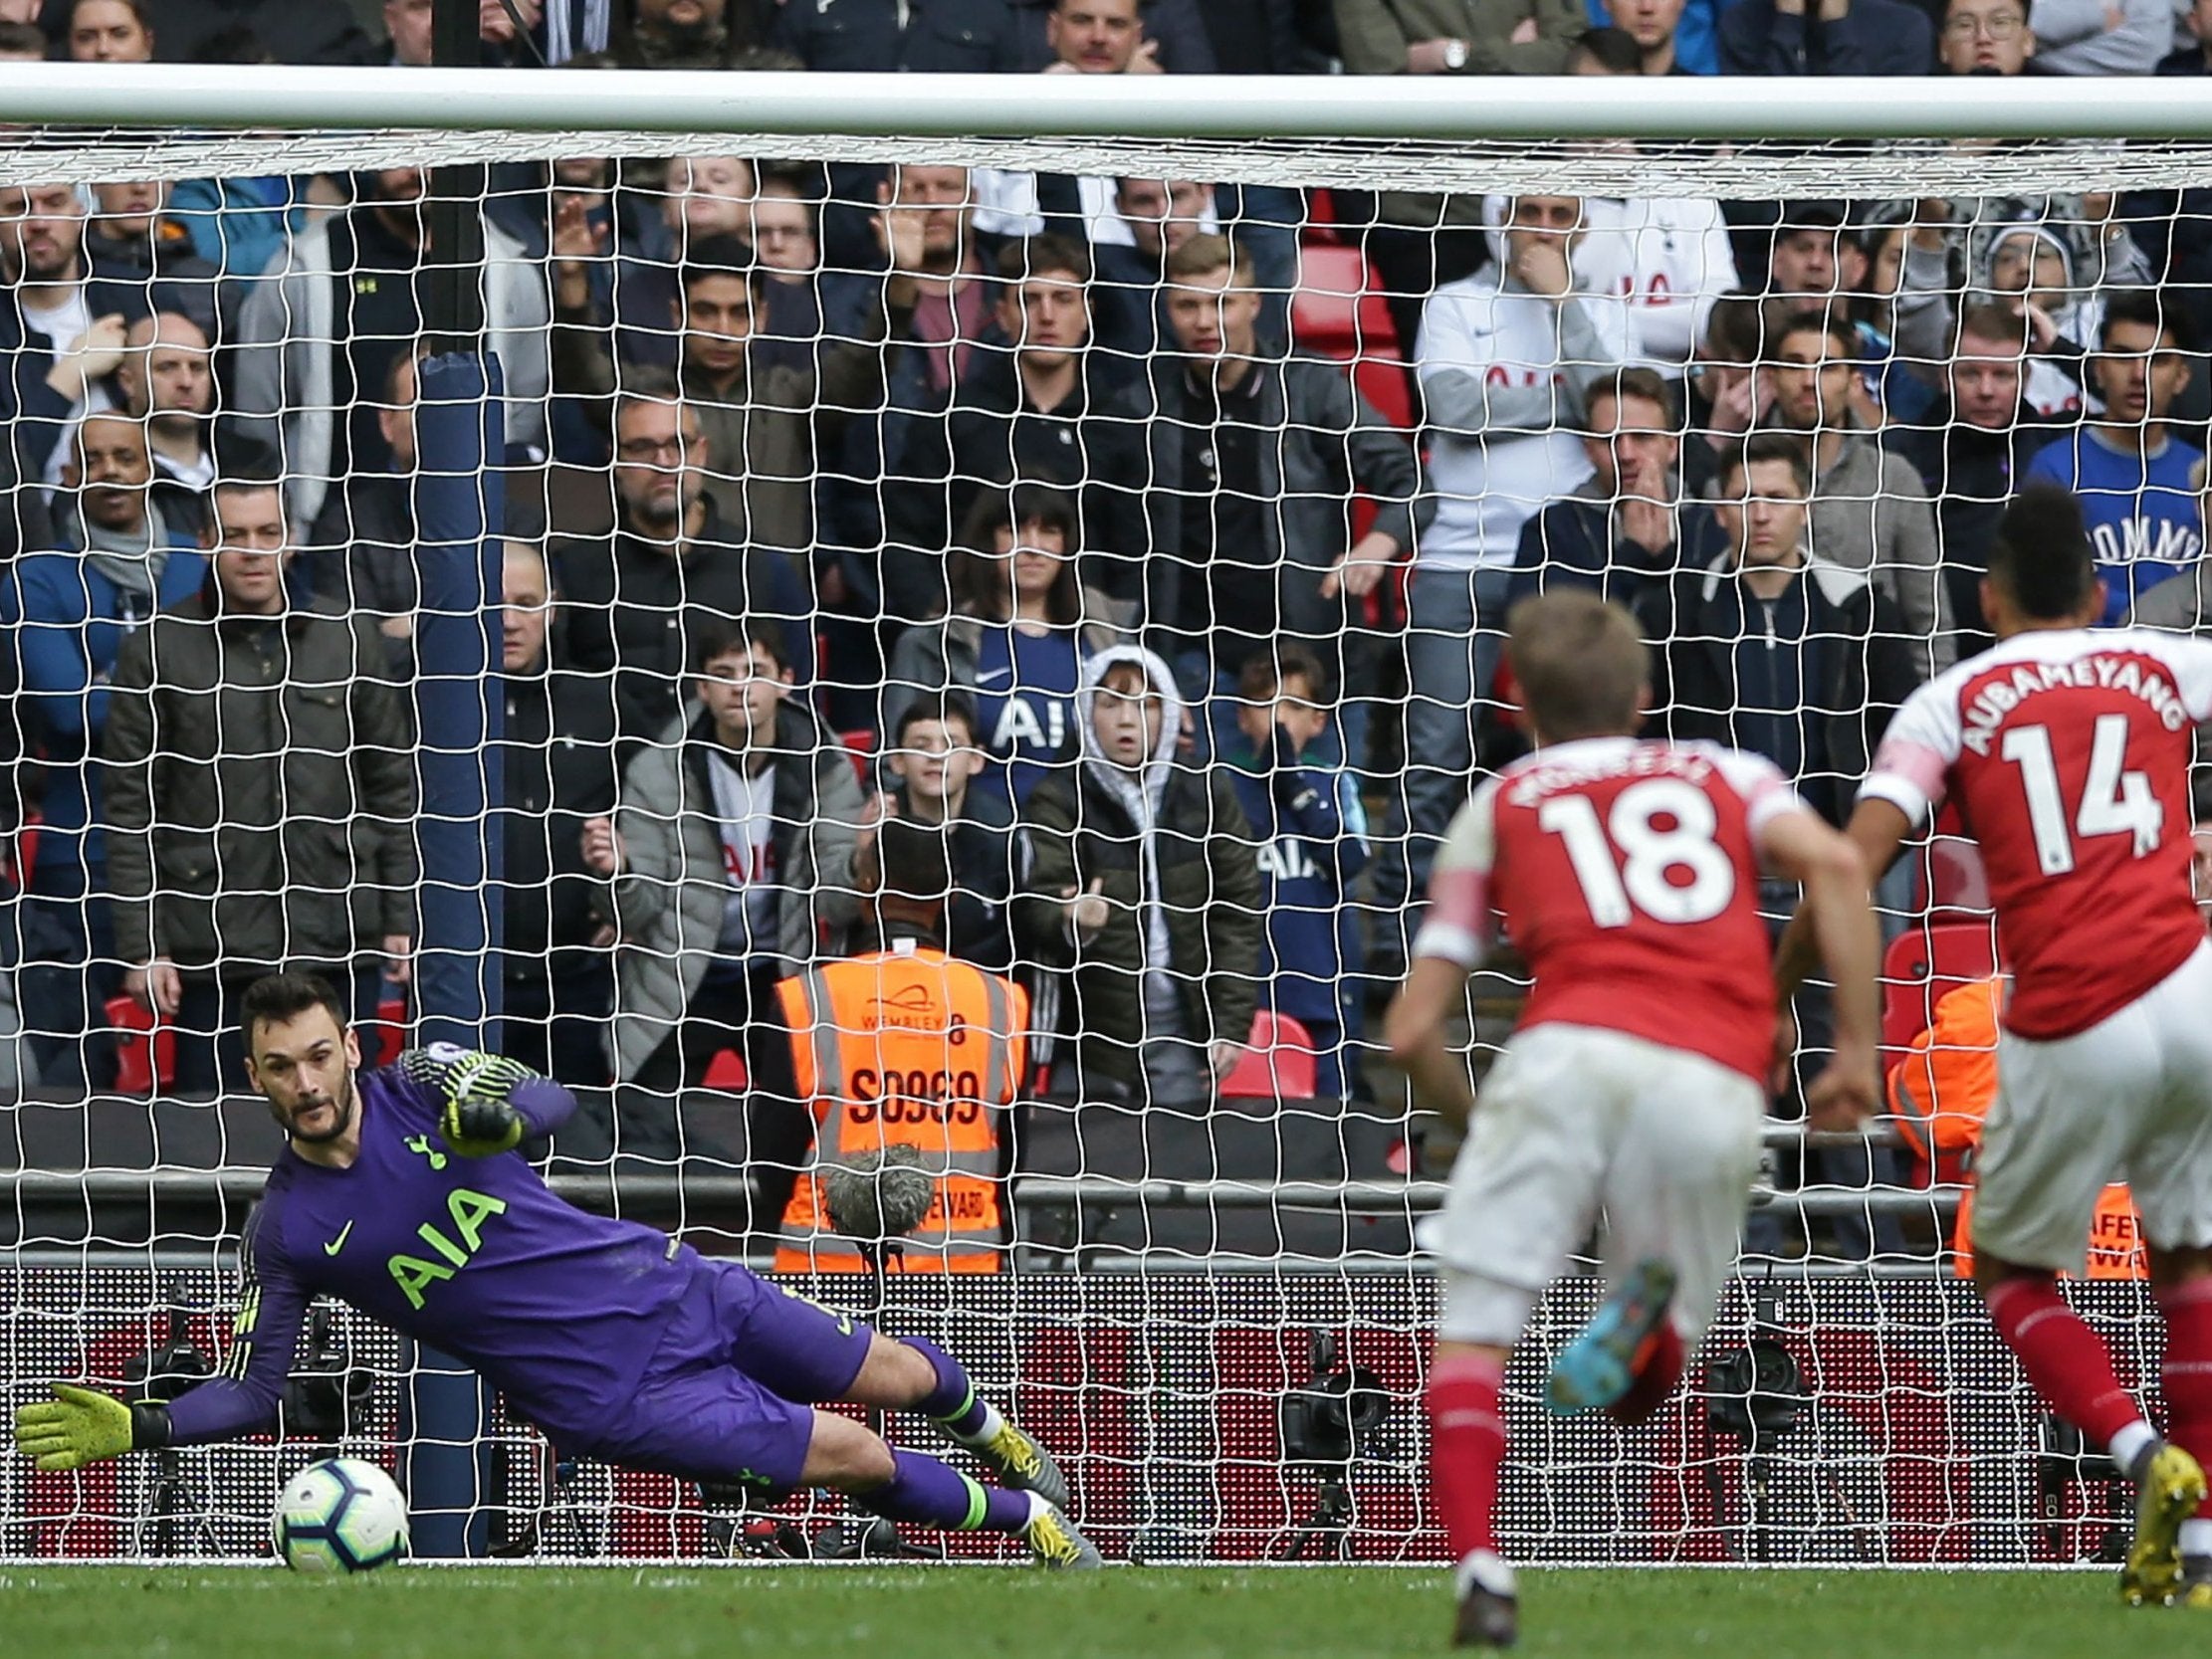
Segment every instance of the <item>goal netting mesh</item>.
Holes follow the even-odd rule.
[[[1520,752],[1497,663],[1505,603],[1559,582],[1598,586],[1635,608],[1659,666],[1660,728],[1765,751],[1838,812],[1899,697],[1983,637],[1976,583],[2002,504],[2032,475],[2080,488],[2119,617],[2201,623],[2206,153],[2198,141],[1179,139],[747,131],[22,127],[0,135],[9,880],[0,909],[0,1403],[61,1377],[173,1390],[230,1350],[243,1220],[281,1141],[226,1035],[244,979],[279,962],[320,963],[357,1007],[370,1064],[412,1042],[459,909],[499,928],[503,1046],[574,1087],[580,1113],[540,1157],[574,1202],[662,1224],[702,1251],[774,1266],[807,1139],[774,981],[855,948],[874,825],[954,812],[951,947],[1026,991],[1031,1054],[1016,1105],[960,1142],[927,1077],[882,1092],[992,1196],[944,1235],[989,1272],[816,1273],[812,1295],[950,1346],[1061,1458],[1091,1536],[1142,1559],[1439,1558],[1418,1399],[1436,1288],[1415,1240],[1455,1148],[1382,1060],[1376,1036],[1444,820],[1475,777]],[[1680,1401],[1634,1433],[1541,1416],[1541,1365],[1596,1302],[1589,1276],[1553,1291],[1514,1366],[1503,1531],[1517,1556],[1564,1561],[2064,1562],[2092,1557],[2122,1523],[2111,1472],[2042,1414],[1957,1272],[1949,1242],[1988,1058],[1967,1010],[1914,1060],[1939,998],[1993,971],[1986,892],[1970,840],[1948,823],[1884,885],[1889,1042],[1910,1111],[1865,1143],[1805,1136],[1779,1099],[1737,1278]],[[310,1321],[284,1436],[45,1477],[0,1457],[0,1556],[256,1555],[281,1478],[330,1446],[388,1462],[459,1439],[469,1475],[414,1493],[514,1555],[695,1557],[783,1550],[841,1515],[817,1500],[764,1508],[576,1459],[494,1402],[457,1428],[445,1361],[331,1303]],[[454,819],[426,780],[448,737],[434,693],[490,638],[504,735],[480,768],[502,804]],[[1170,711],[1150,785],[1110,766],[1083,678],[1129,645]],[[2156,1358],[2122,1199],[2078,1297],[2145,1387]],[[499,395],[476,409],[436,276],[459,225]],[[1486,1066],[1527,989],[1510,956],[1475,978],[1461,1041]],[[485,609],[427,591],[428,549],[482,538]],[[1826,1026],[1817,990],[1799,1011],[1807,1070]]]

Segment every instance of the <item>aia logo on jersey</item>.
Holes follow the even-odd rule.
[[[1486,385],[1532,387],[1564,384],[1564,375],[1558,369],[1540,369],[1527,365],[1493,363],[1487,369],[1484,377]]]
[[[1322,873],[1304,840],[1297,837],[1279,837],[1259,847],[1256,851],[1255,860],[1262,875],[1278,882],[1319,879]]]
[[[1067,705],[1065,700],[1008,696],[989,741],[994,753],[1004,754],[1026,751],[1063,752],[1067,737]]]
[[[1616,287],[1617,295],[1630,305],[1640,305],[1650,309],[1671,305],[1675,296],[1664,272],[1652,272],[1640,291],[1634,272],[1623,274]]]
[[[739,845],[726,840],[724,846],[726,874],[733,885],[742,887],[773,878],[776,862],[775,851],[772,841],[755,845]]]

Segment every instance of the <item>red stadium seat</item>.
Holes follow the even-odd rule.
[[[876,743],[876,732],[866,729],[841,731],[840,740],[846,749],[864,791],[869,788]]]
[[[1882,961],[1882,1039],[1886,1065],[1931,1024],[1933,1006],[1952,989],[1987,977],[1997,970],[1993,930],[1986,921],[1930,924],[1907,932],[1891,942]]]
[[[1356,247],[1308,246],[1301,249],[1298,287],[1291,296],[1292,338],[1304,349],[1335,357],[1403,356],[1385,299],[1374,282],[1364,254]]]
[[[116,1092],[125,1095],[146,1097],[173,1083],[175,1039],[173,1029],[158,1026],[154,1014],[132,996],[118,994],[105,1002],[105,1013],[109,1027],[114,1032],[117,1058]]]
[[[1246,1052],[1219,1088],[1223,1099],[1311,1100],[1317,1093],[1317,1064],[1312,1036],[1298,1020],[1262,1009],[1256,1013]]]
[[[361,1036],[364,1065],[373,1067],[392,1063],[405,1046],[408,1005],[404,994],[387,994],[379,1002],[373,1018],[365,1023]]]
[[[702,1087],[707,1090],[737,1093],[745,1090],[749,1083],[749,1074],[743,1058],[738,1051],[726,1049],[716,1054],[702,1080]]]
[[[1410,431],[1414,425],[1411,389],[1405,364],[1400,358],[1368,352],[1362,355],[1354,365],[1353,378],[1360,393],[1395,426]]]

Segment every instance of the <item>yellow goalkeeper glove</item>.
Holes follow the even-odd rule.
[[[132,1406],[109,1394],[58,1381],[52,1385],[54,1398],[19,1407],[13,1419],[16,1447],[42,1471],[61,1473],[124,1454],[140,1444],[160,1444],[167,1436],[142,1441],[137,1433],[137,1415]],[[165,1430],[165,1408],[149,1407],[160,1412]]]
[[[528,1127],[510,1099],[514,1087],[538,1075],[518,1062],[483,1052],[470,1052],[451,1061],[443,1078],[446,1098],[440,1121],[441,1134],[451,1149],[463,1157],[485,1157],[513,1149],[524,1138]]]

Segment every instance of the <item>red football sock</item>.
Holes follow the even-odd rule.
[[[1503,1363],[1491,1357],[1459,1353],[1440,1359],[1431,1371],[1425,1401],[1431,1425],[1433,1488],[1454,1562],[1479,1550],[1495,1552],[1494,1509],[1505,1445],[1505,1430],[1501,1398]]]
[[[1633,1426],[1649,1419],[1669,1397],[1680,1378],[1685,1361],[1681,1338],[1670,1320],[1664,1320],[1647,1341],[1637,1356],[1635,1378],[1627,1392],[1608,1409],[1609,1416],[1625,1426]]]
[[[2157,1292],[2156,1299],[2166,1321],[2166,1341],[2160,1375],[2168,1414],[2168,1438],[2208,1466],[2212,1466],[2212,1278],[2200,1278]],[[2212,1518],[2212,1496],[2196,1512],[2199,1517]]]
[[[2118,1431],[2143,1418],[2141,1408],[2119,1383],[2105,1344],[2060,1297],[2053,1277],[2010,1276],[1986,1294],[1987,1307],[2001,1337],[2019,1358],[2033,1386],[2059,1415],[2079,1428],[2097,1447],[2108,1447]]]

